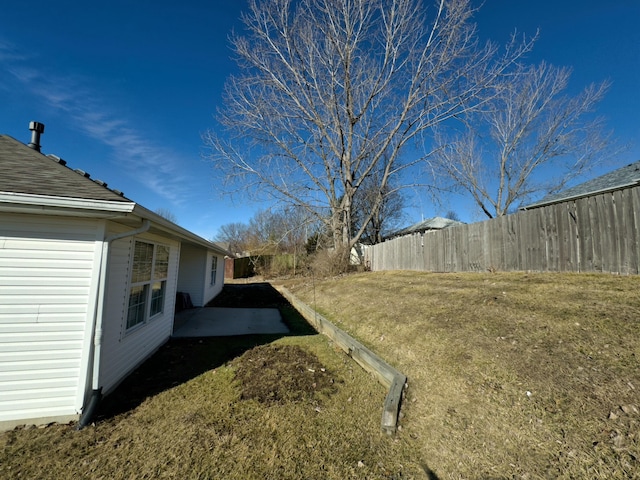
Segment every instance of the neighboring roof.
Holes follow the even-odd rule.
[[[387,238],[391,238],[415,233],[419,233],[431,230],[439,230],[457,225],[462,225],[462,222],[441,217],[433,217],[410,226],[395,232],[387,236]]]
[[[99,183],[90,179],[83,171],[75,171],[67,167],[56,157],[48,157],[7,135],[0,135],[0,167],[2,171],[0,178],[0,192],[14,193],[106,201],[113,202],[130,202],[130,200]]]
[[[640,161],[638,161],[604,175],[593,179],[555,194],[549,195],[545,197],[540,201],[520,209],[525,210],[574,199],[620,189],[640,184]]]

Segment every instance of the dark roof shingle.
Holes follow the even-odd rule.
[[[110,201],[131,202],[128,199],[92,180],[82,172],[75,171],[10,137],[5,135],[0,135],[0,168],[2,172],[0,176],[0,192],[6,192],[83,199]]]
[[[400,236],[407,235],[414,233],[421,233],[430,230],[439,230],[453,226],[462,225],[462,222],[441,217],[434,217],[422,221],[405,228],[397,231],[385,237],[387,239]]]
[[[640,161],[638,161],[616,170],[565,190],[555,194],[548,195],[540,201],[523,208],[524,210],[581,197],[592,195],[598,193],[620,189],[640,183]]]

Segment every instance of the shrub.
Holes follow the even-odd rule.
[[[345,248],[341,248],[339,249],[327,249],[319,250],[313,257],[310,263],[311,270],[314,275],[319,278],[326,278],[340,275],[348,272],[351,268],[349,262],[349,250]]]

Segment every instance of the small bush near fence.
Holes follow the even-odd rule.
[[[279,255],[260,255],[233,259],[233,274],[232,278],[247,278],[258,275],[268,278],[291,275],[295,275],[306,269],[308,264],[308,255],[281,254]]]
[[[282,254],[278,255],[267,255],[255,257],[254,262],[256,274],[260,275],[266,278],[270,278],[288,275],[295,275],[296,270],[300,268],[300,263],[303,257],[299,255],[287,254]]]
[[[233,278],[247,278],[257,275],[267,278],[273,278],[312,274],[319,278],[326,278],[342,274],[357,268],[349,265],[347,251],[328,250],[324,249],[310,254],[296,254],[262,255],[233,259]]]
[[[320,250],[314,254],[310,265],[313,275],[319,278],[327,278],[339,275],[345,273],[350,270],[348,259],[348,250],[334,250],[323,249],[325,250]]]

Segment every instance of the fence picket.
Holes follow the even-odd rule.
[[[509,271],[523,271],[605,272],[625,274],[640,274],[640,185],[626,189],[537,208],[482,222],[450,227],[443,230],[425,232],[392,239],[367,248],[365,260],[372,270],[408,269],[441,272],[502,270]]]

